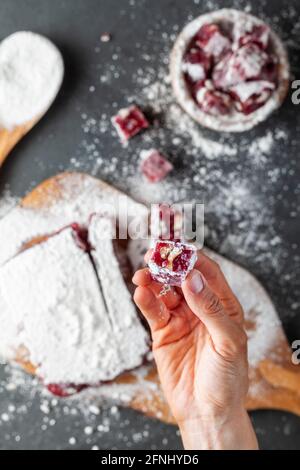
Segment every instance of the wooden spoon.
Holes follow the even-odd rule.
[[[22,137],[28,133],[39,120],[41,118],[37,118],[32,120],[25,124],[15,127],[12,131],[5,129],[0,129],[0,168],[11,151],[22,138]]]
[[[59,51],[53,43],[46,38],[37,34],[26,31],[22,31],[13,34],[5,39],[0,44],[0,71],[4,69],[3,77],[9,75],[10,81],[5,78],[3,84],[0,79],[0,85],[4,90],[1,101],[1,105],[4,102],[0,124],[0,167],[16,144],[28,133],[47,111],[56,97],[61,85],[63,79],[64,71],[63,59]],[[23,111],[20,120],[20,109],[17,104],[19,100],[24,99],[26,103],[26,112]],[[32,70],[30,69],[32,76],[28,73],[28,69],[24,73],[24,60],[32,61]],[[6,121],[7,113],[4,117],[3,109],[9,110],[9,126]],[[14,110],[16,110],[16,124],[11,123],[11,116],[14,115]],[[28,102],[31,98],[32,92],[32,111],[28,106]],[[35,87],[36,75],[40,75],[40,79]],[[40,93],[41,83],[45,89],[45,93]],[[49,58],[48,69],[45,57]],[[20,90],[20,82],[25,86]],[[49,77],[51,73],[51,83],[49,83]],[[16,51],[18,52],[17,56],[19,60],[16,60]],[[36,87],[40,92],[36,93]],[[23,91],[27,86],[26,92]]]

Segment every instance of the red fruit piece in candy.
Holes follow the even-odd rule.
[[[137,106],[134,105],[127,108],[121,109],[116,116],[112,117],[112,122],[118,133],[120,137],[122,142],[125,143],[131,138],[144,129],[149,128],[149,123],[142,112]]]
[[[230,88],[230,87],[245,81],[258,78],[262,72],[264,67],[268,61],[268,55],[255,44],[249,43],[232,53],[227,54],[216,66],[213,72],[213,82],[217,88],[226,89]]]
[[[155,149],[144,151],[141,152],[141,170],[143,174],[148,181],[152,183],[156,183],[164,179],[169,172],[173,170],[173,165],[162,155]]]
[[[276,57],[272,55],[271,54],[268,58],[267,62],[263,68],[259,77],[257,77],[261,80],[272,82],[276,84],[278,79],[278,61]]]
[[[200,47],[205,53],[215,58],[215,59],[219,57],[232,48],[230,39],[223,34],[220,29],[218,25],[214,24],[207,24],[202,26],[198,32],[195,37],[195,41],[196,45]]]
[[[224,115],[229,114],[232,108],[232,101],[229,95],[225,93],[213,89],[209,89],[205,86],[199,88],[196,93],[196,100],[200,108],[206,113],[217,116],[220,115]]]
[[[249,81],[251,82],[246,82],[236,85],[230,89],[231,95],[235,99],[236,103],[236,108],[240,111],[247,115],[264,105],[269,98],[275,87],[274,83],[265,81]]]
[[[246,22],[242,23],[236,23],[233,34],[234,40],[238,47],[245,45],[249,43],[254,43],[260,47],[260,48],[265,49],[268,47],[270,35],[270,29],[267,25],[261,24],[263,25],[258,25],[251,22]]]
[[[58,396],[62,398],[68,397],[80,392],[86,388],[88,387],[88,385],[84,385],[64,384],[49,384],[48,383],[47,388],[53,395]]]
[[[183,62],[182,67],[183,72],[187,74],[188,78],[193,82],[196,82],[200,80],[205,80],[209,71],[211,66],[211,62],[210,57],[206,55],[204,51],[196,47],[192,47],[186,54]]]
[[[180,286],[188,274],[193,268],[197,260],[197,249],[192,245],[176,241],[165,241],[157,240],[155,244],[151,257],[148,264],[152,278],[158,282],[172,286]]]
[[[77,223],[74,223],[70,225],[73,230],[73,233],[77,244],[83,251],[88,252],[92,249],[91,248],[88,239],[88,229],[85,227]]]

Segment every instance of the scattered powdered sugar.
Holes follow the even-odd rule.
[[[22,449],[32,447],[25,437],[29,424],[39,435],[39,448],[45,449],[49,448],[49,440],[51,436],[63,427],[65,431],[55,448],[76,448],[83,445],[88,449],[99,448],[111,448],[111,435],[114,435],[114,447],[123,449],[136,447],[137,441],[144,448],[150,446],[155,440],[158,426],[151,426],[146,418],[139,416],[138,422],[133,413],[122,410],[111,402],[125,403],[142,387],[147,390],[147,382],[145,378],[148,369],[140,370],[137,374],[137,385],[119,385],[117,390],[111,385],[86,390],[79,395],[63,400],[51,396],[37,380],[23,373],[20,369],[9,366],[4,366],[0,382],[0,393],[2,398],[0,409],[0,424],[4,443],[17,446]],[[177,427],[165,427],[164,434],[169,440],[177,442],[178,437]],[[152,391],[149,387],[149,398]]]
[[[6,215],[12,208],[16,206],[18,202],[18,198],[13,196],[7,187],[3,192],[0,198],[0,219]]]
[[[270,130],[266,135],[260,138],[253,141],[249,148],[249,155],[255,158],[259,155],[265,155],[269,154],[272,149],[275,142],[275,140],[273,135]]]
[[[24,124],[32,119],[37,118],[47,110],[56,96],[62,82],[64,69],[62,57],[60,53],[53,43],[44,37],[34,33],[25,31],[21,31],[13,34],[1,42],[0,47],[0,125],[5,128],[10,129],[18,125]]]

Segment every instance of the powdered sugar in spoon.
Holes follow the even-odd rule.
[[[60,89],[64,73],[63,59],[60,52],[50,40],[38,34],[26,31],[20,31],[9,36],[0,43],[0,167],[12,149],[19,141],[40,119],[50,107]]]

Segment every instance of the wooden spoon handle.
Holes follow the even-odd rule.
[[[10,152],[26,133],[34,126],[38,119],[34,119],[23,125],[18,126],[11,130],[0,128],[0,168]]]

